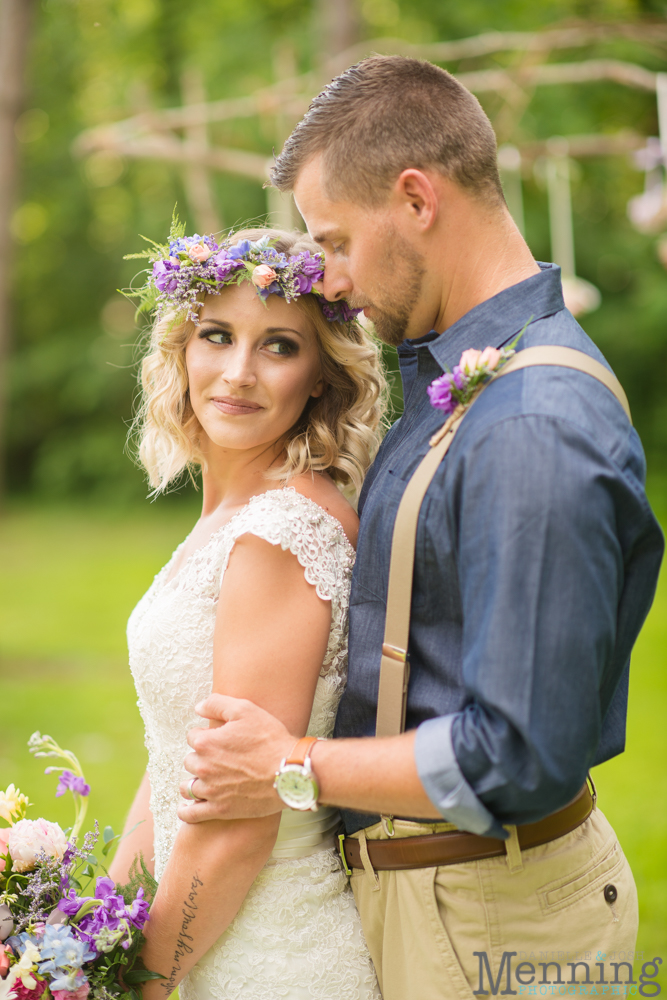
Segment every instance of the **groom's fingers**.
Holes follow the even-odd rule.
[[[260,711],[253,703],[247,700],[214,693],[196,706],[195,711],[204,718],[224,723],[239,720],[252,713],[253,709]]]

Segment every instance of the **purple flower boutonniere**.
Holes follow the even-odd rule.
[[[488,347],[483,350],[469,349],[463,352],[458,365],[433,381],[427,390],[431,405],[448,416],[452,414],[459,405],[465,406],[469,405],[479,387],[500,370],[516,353],[516,346],[532,319],[532,315],[514,341],[506,347],[499,349]]]

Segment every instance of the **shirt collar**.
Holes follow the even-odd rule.
[[[504,290],[473,308],[443,333],[439,335],[434,331],[419,339],[405,341],[397,350],[402,360],[420,348],[427,348],[443,370],[452,368],[458,361],[463,350],[470,348],[481,350],[488,346],[500,347],[513,338],[531,317],[535,321],[557,313],[565,308],[562,292],[560,267],[554,264],[537,262],[541,272]]]

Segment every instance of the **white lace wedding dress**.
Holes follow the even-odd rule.
[[[320,598],[331,601],[331,629],[327,651],[317,684],[308,734],[330,738],[346,677],[348,600],[354,553],[338,521],[290,487],[255,496],[168,580],[180,546],[131,614],[128,625],[130,662],[146,732],[155,834],[154,841],[156,878],[163,873],[178,831],[179,783],[188,776],[183,767],[188,729],[206,724],[194,713],[194,706],[211,692],[215,618],[222,578],[236,539],[249,532],[292,552],[303,566],[306,580],[315,586]],[[253,884],[235,920],[179,985],[182,1000],[381,1000],[373,968],[365,943],[354,900],[333,845],[338,813],[324,808],[314,813],[284,811],[273,855]]]

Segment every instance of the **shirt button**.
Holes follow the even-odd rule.
[[[618,893],[616,888],[613,884],[609,884],[604,887],[603,894],[605,899],[607,903],[612,904],[617,900]]]

